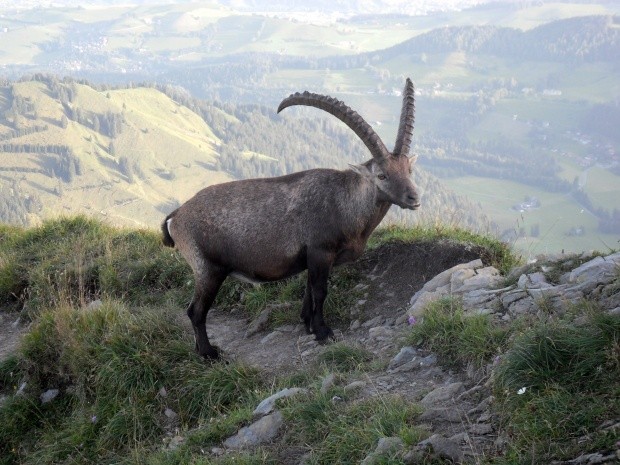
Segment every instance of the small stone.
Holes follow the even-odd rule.
[[[419,361],[418,365],[422,368],[426,368],[432,366],[436,364],[438,360],[436,355],[435,354],[431,354],[425,357],[424,357]]]
[[[366,386],[366,382],[362,381],[354,381],[345,386],[344,389],[345,393],[362,388]]]
[[[423,451],[416,449],[412,449],[406,453],[403,457],[403,463],[406,465],[418,465],[425,462],[425,455]]]
[[[361,327],[361,324],[359,320],[357,319],[350,324],[350,325],[349,329],[352,331],[357,329]]]
[[[177,435],[169,439],[168,443],[167,448],[171,450],[175,450],[185,442],[185,438],[181,436]]]
[[[27,381],[26,383],[25,381],[21,383],[15,394],[16,396],[23,395],[27,386]]]
[[[60,392],[59,389],[49,389],[40,395],[40,399],[42,404],[46,404],[46,403],[50,402],[58,396]]]
[[[443,402],[450,401],[454,398],[461,392],[464,390],[464,386],[462,382],[457,382],[442,386],[438,387],[426,395],[420,402],[424,407],[430,407]]]
[[[461,269],[474,269],[484,266],[480,258],[467,263],[457,265],[440,273],[427,282],[420,291],[416,292],[410,301],[410,305],[414,305],[416,301],[422,294],[434,292],[441,288],[444,288],[442,292],[449,293],[450,281],[452,274]]]
[[[265,415],[269,413],[273,410],[275,406],[275,402],[279,399],[292,396],[301,393],[307,393],[307,390],[302,388],[285,388],[278,392],[261,401],[254,411],[253,410],[253,415]]]
[[[527,292],[522,290],[519,289],[511,291],[505,293],[500,296],[500,301],[504,308],[508,308],[511,304],[528,296]]]
[[[410,306],[407,312],[410,316],[418,317],[422,315],[427,305],[445,296],[449,293],[449,284],[440,287],[433,291],[418,291],[412,300],[415,302]]]
[[[248,426],[242,428],[234,435],[225,440],[223,444],[226,448],[233,449],[241,449],[251,447],[268,442],[275,438],[284,422],[282,414],[279,410],[265,416]]]
[[[409,315],[406,313],[396,318],[395,323],[395,325],[399,326],[407,323],[408,321]]]
[[[373,465],[379,462],[381,458],[389,454],[402,450],[403,446],[403,441],[398,437],[384,437],[379,439],[376,449],[360,462],[360,465]]]
[[[385,317],[381,315],[379,315],[361,324],[362,327],[373,327],[381,325],[385,319]]]
[[[388,370],[392,370],[397,367],[411,361],[415,359],[418,353],[416,349],[410,346],[404,346],[399,352],[389,363]]]
[[[481,401],[477,406],[468,411],[468,414],[471,415],[482,412],[489,408],[494,399],[494,396],[489,396]]]
[[[323,379],[321,385],[320,392],[324,394],[325,393],[335,385],[335,383],[336,377],[334,373],[330,373],[324,378]]]
[[[470,440],[470,439],[469,435],[465,432],[460,432],[455,434],[449,438],[448,439],[458,444],[469,444]]]
[[[459,445],[455,442],[438,434],[434,434],[429,438],[417,444],[419,448],[426,448],[431,447],[433,454],[439,458],[450,460],[455,463],[461,463],[464,457],[463,453]]]
[[[431,408],[426,410],[420,415],[419,419],[424,422],[428,422],[432,424],[435,424],[439,422],[458,423],[462,423],[464,416],[462,412],[455,408],[449,407],[451,408]]]
[[[261,312],[258,317],[253,320],[248,327],[245,333],[245,338],[248,338],[257,333],[263,331],[267,327],[270,316],[273,311],[274,307],[272,306],[266,306]]]
[[[479,423],[472,425],[469,430],[471,434],[480,435],[485,435],[490,433],[494,430],[493,429],[491,425],[486,423]]]
[[[218,447],[213,447],[212,449],[211,447],[211,452],[213,455],[220,456],[224,454],[225,453],[225,449]]]
[[[164,412],[164,415],[172,422],[176,421],[178,419],[178,415],[176,412],[169,408],[166,408]]]
[[[551,283],[548,283],[544,274],[540,272],[537,272],[529,274],[524,274],[520,276],[517,286],[522,290],[531,289],[540,289],[552,287]]]
[[[450,292],[455,293],[459,292],[458,289],[462,287],[465,281],[466,280],[475,276],[476,276],[476,271],[473,269],[461,269],[455,271],[450,278]]]
[[[317,351],[318,347],[314,347],[307,349],[301,353],[301,357],[304,358],[304,357],[308,357],[313,354]]]
[[[166,398],[168,394],[167,395],[167,391],[164,386],[158,391],[158,396],[163,397],[161,398]]]
[[[376,339],[383,338],[391,338],[393,335],[393,329],[383,326],[380,326],[376,327],[370,328],[369,332],[369,336],[372,338]]]
[[[279,334],[282,334],[280,332],[276,330],[263,337],[260,342],[262,344],[267,344],[274,340]]]

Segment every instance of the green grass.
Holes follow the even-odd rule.
[[[584,189],[592,201],[595,207],[601,207],[608,211],[612,211],[620,206],[618,200],[620,197],[620,177],[607,170],[594,166],[587,171],[587,180]]]
[[[27,389],[25,395],[12,397],[0,407],[0,416],[10,425],[0,433],[0,455],[9,457],[5,463],[108,463],[114,456],[130,454],[131,450],[156,444],[168,427],[164,411],[168,407],[178,414],[178,427],[189,428],[205,423],[211,424],[202,434],[215,444],[249,417],[250,406],[256,404],[264,385],[256,370],[238,363],[206,365],[194,352],[193,343],[175,318],[162,309],[139,308],[129,309],[116,301],[106,301],[100,308],[88,310],[60,307],[42,312],[32,330],[24,337],[17,366],[2,369],[3,379],[9,371],[18,370],[27,376]],[[40,405],[38,394],[52,386],[61,390],[59,397],[48,404]],[[80,459],[75,462],[75,451],[79,450]],[[232,412],[232,416],[227,420],[222,419]]]
[[[268,387],[257,370],[236,362],[207,364],[194,353],[193,341],[179,321],[184,317],[177,309],[192,293],[190,270],[175,252],[161,246],[158,233],[117,229],[83,217],[49,221],[36,228],[0,227],[0,283],[4,305],[24,305],[32,323],[17,354],[0,362],[0,391],[7,396],[0,406],[0,465],[119,463],[138,465],[208,464],[277,464],[283,443],[278,442],[266,448],[214,457],[203,454],[252,420],[252,409],[275,389],[296,386],[308,388],[308,393],[279,402],[286,417],[286,444],[304,445],[309,451],[311,464],[357,463],[375,449],[379,437],[398,436],[410,447],[429,434],[415,422],[421,408],[399,397],[384,396],[360,399],[338,385],[320,394],[317,385],[326,371],[338,373],[339,377],[376,370],[374,354],[354,344],[335,343],[324,348],[313,366],[272,380]],[[592,304],[575,302],[561,317],[552,312],[507,324],[487,315],[466,315],[457,300],[444,299],[427,306],[421,319],[412,326],[407,341],[437,353],[443,365],[456,369],[493,367],[494,409],[509,440],[506,457],[488,459],[497,463],[546,463],[553,459],[572,459],[580,452],[612,449],[615,438],[598,426],[620,415],[620,318],[603,313]],[[305,274],[283,282],[254,287],[231,280],[223,287],[218,304],[224,307],[243,306],[254,315],[270,303],[287,303],[272,316],[272,324],[286,323],[291,315],[296,320],[305,286]],[[372,249],[391,242],[452,241],[481,247],[486,261],[505,271],[520,261],[504,243],[463,230],[435,225],[432,229],[391,227],[377,231],[369,242]],[[363,277],[355,267],[340,267],[332,275],[326,313],[331,322],[345,321],[357,295],[353,290]],[[175,450],[161,450],[162,438],[180,433],[186,440]],[[39,395],[52,387],[60,390],[59,396],[48,404],[40,404]],[[558,275],[578,265],[582,259],[561,264],[549,281],[557,281]],[[87,308],[82,304],[97,296],[103,298],[100,308]],[[401,463],[401,456],[383,456],[379,463]],[[178,419],[173,425],[164,414],[166,407],[177,413]],[[27,386],[21,395],[13,395],[24,380]]]
[[[318,361],[331,369],[343,372],[355,370],[362,370],[367,367],[374,357],[369,351],[361,347],[352,346],[342,343],[337,343],[329,346],[322,351],[318,358]]]
[[[437,353],[444,364],[450,366],[466,366],[471,363],[478,368],[482,367],[503,351],[507,343],[508,330],[500,327],[493,323],[490,315],[466,315],[461,305],[457,300],[450,298],[444,298],[430,304],[425,308],[422,318],[412,326],[408,339],[411,344],[420,345],[429,350]]]
[[[307,444],[312,451],[309,464],[357,464],[376,447],[379,437],[398,436],[408,445],[414,445],[429,434],[416,424],[415,420],[421,411],[420,407],[399,397],[377,397],[357,402],[348,400],[344,394],[337,389],[324,394],[310,394],[304,398],[295,398],[287,402],[283,409],[286,420],[292,422],[290,433],[295,442]],[[341,400],[332,399],[337,394]]]
[[[519,335],[504,356],[495,376],[495,385],[502,422],[510,439],[506,463],[546,462],[552,459],[571,459],[583,453],[613,449],[617,438],[612,430],[604,430],[599,427],[606,420],[615,420],[620,412],[620,317],[607,314],[589,306],[583,306],[581,314],[587,316],[586,322],[579,324],[569,321],[540,323],[530,330]]]
[[[270,304],[290,304],[275,308],[270,317],[270,325],[276,327],[285,324],[298,324],[308,274],[304,272],[294,277],[281,281],[256,285],[240,282],[231,278],[227,279],[218,294],[215,304],[225,308],[231,308],[240,303],[245,311],[252,317],[256,317]],[[334,269],[330,275],[329,282],[328,294],[324,304],[324,313],[330,324],[345,325],[350,322],[350,309],[360,293],[353,288],[363,279],[360,273],[351,266],[343,266]]]
[[[532,317],[516,320],[508,325],[488,316],[465,316],[458,302],[452,299],[442,299],[427,306],[421,319],[413,325],[407,342],[419,345],[438,354],[444,365],[465,367],[470,364],[480,367],[493,362],[492,378],[496,399],[493,410],[500,416],[500,428],[508,440],[506,456],[490,457],[491,463],[512,464],[547,463],[553,460],[570,460],[583,453],[613,450],[617,439],[612,429],[605,430],[600,427],[606,421],[616,421],[620,411],[620,317],[606,313],[589,302],[574,302],[569,311],[560,316],[551,313],[539,318]]]
[[[65,303],[80,305],[101,297],[121,298],[130,303],[140,305],[170,300],[178,304],[188,301],[191,294],[191,271],[177,253],[162,247],[160,234],[150,231],[117,229],[83,216],[46,221],[40,227],[25,229],[6,227],[0,228],[0,300],[2,304],[24,309],[24,314],[32,317],[43,307]]]

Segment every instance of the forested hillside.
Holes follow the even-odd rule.
[[[201,188],[211,184],[239,178],[274,176],[315,167],[346,168],[348,163],[358,163],[369,158],[367,150],[351,131],[333,118],[291,111],[286,116],[278,115],[271,109],[259,106],[222,104],[193,99],[183,90],[172,86],[112,88],[41,74],[15,82],[4,82],[0,89],[0,180],[0,214],[3,221],[24,224],[37,223],[41,218],[81,212],[108,219],[111,223],[156,226],[166,214]],[[491,225],[478,206],[448,190],[433,176],[418,169],[416,177],[424,192],[424,209],[421,215],[393,212],[397,219],[408,222],[441,218],[477,229],[489,229]]]

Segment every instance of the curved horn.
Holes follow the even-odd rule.
[[[375,159],[380,160],[386,158],[390,154],[381,139],[371,126],[356,112],[341,101],[331,97],[312,93],[305,91],[306,92],[292,94],[281,102],[277,110],[278,113],[287,107],[295,105],[302,105],[314,107],[321,109],[333,115],[345,123],[364,143]]]
[[[408,155],[410,148],[414,126],[415,114],[415,106],[414,87],[412,81],[407,77],[403,93],[403,100],[399,127],[393,153],[394,156]]]

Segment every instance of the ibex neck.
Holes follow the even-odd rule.
[[[367,226],[363,234],[366,240],[374,230],[380,223],[383,219],[387,213],[392,204],[390,202],[377,200],[374,213],[367,223]]]

